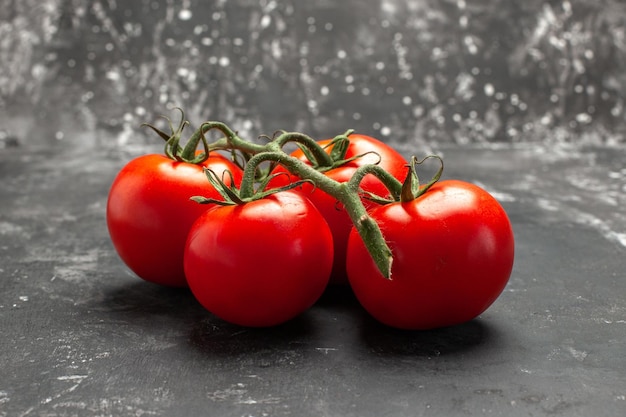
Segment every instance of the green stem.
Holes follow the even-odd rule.
[[[184,147],[180,153],[180,159],[186,161],[190,161],[196,159],[196,152],[199,142],[202,140],[205,150],[205,161],[208,156],[208,148],[206,139],[203,134],[196,134],[196,131],[189,139],[187,143]]]
[[[380,180],[390,193],[391,196],[394,201],[398,200],[402,192],[403,184],[400,182],[392,175],[379,165],[367,164],[359,167],[353,174],[349,181],[350,182],[355,184],[352,186],[358,190],[359,185],[366,175],[374,175]]]
[[[228,150],[237,149],[252,154],[256,154],[267,150],[266,145],[261,145],[246,141],[241,138],[224,123],[215,121],[210,121],[202,124],[200,128],[196,131],[192,137],[203,135],[212,130],[219,130],[224,136],[224,137],[208,145],[209,150]]]
[[[276,152],[265,152],[259,153],[250,159],[244,170],[244,177],[241,184],[240,193],[242,199],[251,196],[254,192],[254,174],[259,164],[265,161],[274,161],[284,166],[292,173],[304,180],[311,180],[318,188],[337,199],[343,205],[379,270],[384,277],[389,279],[391,274],[392,254],[390,249],[386,243],[378,225],[368,214],[359,196],[359,181],[351,181],[344,183],[337,182],[298,159],[288,155],[281,151]]]
[[[285,132],[276,138],[273,142],[281,149],[287,143],[292,142],[300,144],[306,147],[311,153],[315,160],[310,162],[315,163],[316,167],[329,167],[333,165],[333,161],[328,153],[311,137],[302,133],[296,132]]]
[[[206,122],[201,127],[192,137],[198,136],[202,133],[215,129],[220,131],[226,136],[208,145],[210,150],[229,150],[236,149],[254,155],[263,152],[276,152],[281,151],[285,144],[292,142],[300,144],[306,147],[314,157],[318,166],[330,167],[333,163],[332,159],[314,139],[307,135],[297,132],[285,132],[280,135],[267,144],[262,145],[251,143],[242,139],[226,125],[220,122]]]
[[[393,259],[393,255],[383,236],[379,226],[375,220],[368,214],[359,197],[358,188],[351,187],[352,183],[338,183],[336,191],[332,189],[326,190],[321,187],[324,191],[330,194],[343,204],[371,257],[384,278],[391,279],[391,270]]]

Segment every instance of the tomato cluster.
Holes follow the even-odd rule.
[[[316,141],[298,132],[279,132],[266,146],[243,140],[223,123],[207,122],[194,133],[184,148],[178,145],[185,121],[169,135],[151,126],[166,142],[166,155],[147,155],[132,160],[119,172],[110,189],[107,207],[107,223],[113,245],[126,265],[144,280],[167,286],[188,286],[200,304],[219,318],[238,325],[260,327],[276,325],[292,319],[313,305],[329,285],[350,285],[363,308],[383,324],[404,329],[427,329],[458,324],[473,319],[489,307],[504,289],[513,267],[514,241],[512,228],[504,209],[489,193],[474,184],[453,180],[438,181],[441,171],[427,185],[420,185],[415,172],[416,160],[408,162],[399,152],[375,138],[347,132],[332,139]],[[225,136],[209,145],[204,133],[215,128]],[[291,141],[300,147],[288,154],[282,147]],[[223,157],[222,151],[228,151],[234,158]],[[195,150],[201,140],[205,151]]]

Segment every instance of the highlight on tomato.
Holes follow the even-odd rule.
[[[354,230],[350,234],[347,255],[347,268],[350,284],[361,305],[378,321],[396,328],[421,330],[455,325],[471,320],[485,311],[503,291],[511,274],[514,260],[514,235],[508,216],[495,198],[482,188],[467,182],[455,180],[444,180],[428,187],[412,187],[412,191],[405,190],[403,200],[382,206],[370,212],[371,217],[377,222],[393,254],[393,260],[390,279],[385,279],[375,266],[360,237]]]
[[[179,287],[187,286],[183,265],[184,247],[188,233],[194,221],[209,208],[190,200],[192,196],[200,194],[214,196],[219,195],[207,182],[204,169],[208,168],[225,177],[225,181],[237,184],[241,181],[242,171],[237,165],[219,153],[209,152],[205,145],[205,152],[198,152],[196,148],[199,140],[206,141],[202,136],[192,137],[184,149],[179,146],[180,136],[186,123],[182,120],[180,126],[169,135],[151,126],[166,142],[165,155],[153,154],[137,157],[124,166],[113,181],[109,192],[106,210],[107,227],[114,247],[123,262],[138,276],[147,281],[166,286]]]

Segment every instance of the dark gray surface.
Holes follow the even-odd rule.
[[[494,305],[477,320],[457,327],[427,332],[405,332],[388,329],[370,320],[347,291],[333,290],[302,317],[278,328],[251,330],[225,324],[204,311],[187,291],[164,289],[138,280],[121,264],[109,242],[104,219],[107,190],[117,170],[132,156],[149,150],[143,148],[124,154],[111,149],[96,157],[91,146],[68,152],[59,145],[37,151],[20,147],[0,150],[0,416],[182,416],[205,415],[236,416],[429,416],[494,415],[519,416],[623,416],[626,410],[626,280],[624,199],[626,150],[534,147],[454,148],[440,150],[446,162],[446,176],[478,182],[494,193],[509,212],[517,238],[516,262],[509,285]],[[65,139],[85,143],[85,137]]]
[[[626,48],[624,40],[626,5],[619,0],[511,1],[352,0],[348,1],[222,1],[0,0],[0,357],[0,417],[43,416],[133,417],[144,416],[466,416],[626,416],[626,141]],[[208,119],[225,121],[247,138],[281,129],[301,130],[321,139],[352,128],[398,145],[404,153],[423,157],[429,148],[444,155],[446,176],[480,183],[501,200],[512,220],[518,245],[512,279],[501,297],[481,317],[465,325],[432,332],[398,332],[376,324],[361,309],[348,291],[332,291],[302,317],[282,327],[263,330],[242,329],[220,322],[203,310],[186,290],[171,291],[142,282],[126,269],[111,247],[104,220],[107,190],[117,171],[133,156],[162,149],[142,136],[137,125],[163,114],[175,118],[174,105],[183,107],[194,125]]]

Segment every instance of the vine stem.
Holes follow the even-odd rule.
[[[314,139],[307,135],[297,132],[284,132],[269,144],[275,144],[276,148],[275,150],[281,150],[286,143],[291,142],[297,143],[305,146],[311,153],[315,160],[316,165],[320,167],[328,167],[332,166],[334,162],[330,156]]]
[[[211,151],[218,150],[228,150],[237,149],[251,154],[255,154],[267,151],[270,144],[266,145],[262,145],[253,143],[240,138],[236,132],[231,129],[224,123],[215,121],[210,121],[202,124],[192,137],[192,140],[196,135],[201,136],[212,130],[219,130],[224,136],[224,137],[208,145],[208,149]]]
[[[387,171],[378,165],[371,164],[367,164],[359,167],[353,174],[349,181],[351,183],[355,183],[351,187],[358,189],[360,183],[366,175],[374,175],[380,180],[390,193],[392,201],[398,201],[402,192],[403,184]]]
[[[343,183],[333,180],[297,158],[288,155],[282,151],[267,151],[258,153],[250,159],[246,165],[240,189],[241,198],[247,198],[254,194],[254,184],[256,168],[264,161],[273,161],[284,166],[292,173],[304,180],[311,180],[315,186],[338,200],[343,205],[381,274],[387,279],[391,279],[391,268],[393,260],[392,253],[386,242],[378,225],[374,219],[370,217],[359,196],[359,187],[361,179],[368,173],[378,172],[374,165],[367,165],[359,168],[351,180]]]
[[[260,164],[267,161],[281,164],[291,173],[305,181],[311,181],[315,186],[333,197],[342,204],[363,241],[375,264],[385,278],[390,279],[393,256],[376,221],[369,215],[360,197],[360,183],[366,175],[371,174],[377,177],[389,190],[393,200],[399,200],[402,190],[402,184],[390,174],[378,165],[369,164],[359,167],[348,182],[338,182],[326,176],[319,168],[330,168],[337,162],[312,138],[300,132],[282,132],[272,140],[264,145],[257,144],[244,140],[224,123],[215,121],[210,121],[202,124],[189,140],[197,144],[201,139],[207,151],[220,150],[237,150],[252,155],[245,165],[243,178],[240,186],[239,197],[243,200],[251,199],[255,195],[256,171]],[[310,165],[284,152],[283,148],[289,141],[302,145],[313,158]],[[225,136],[207,145],[205,134],[212,130],[218,130]],[[352,129],[334,139],[338,140],[347,139]],[[341,154],[339,159],[344,159]]]
[[[285,144],[292,142],[303,145],[314,157],[316,165],[320,167],[331,167],[334,162],[330,155],[319,145],[315,139],[305,134],[298,132],[281,132],[281,134],[267,144],[263,145],[252,143],[241,138],[235,132],[222,122],[212,121],[203,123],[199,129],[193,134],[190,140],[198,144],[200,137],[204,138],[204,134],[211,130],[217,130],[223,133],[224,137],[208,145],[208,150],[229,150],[236,149],[253,155],[264,152],[280,152]]]

